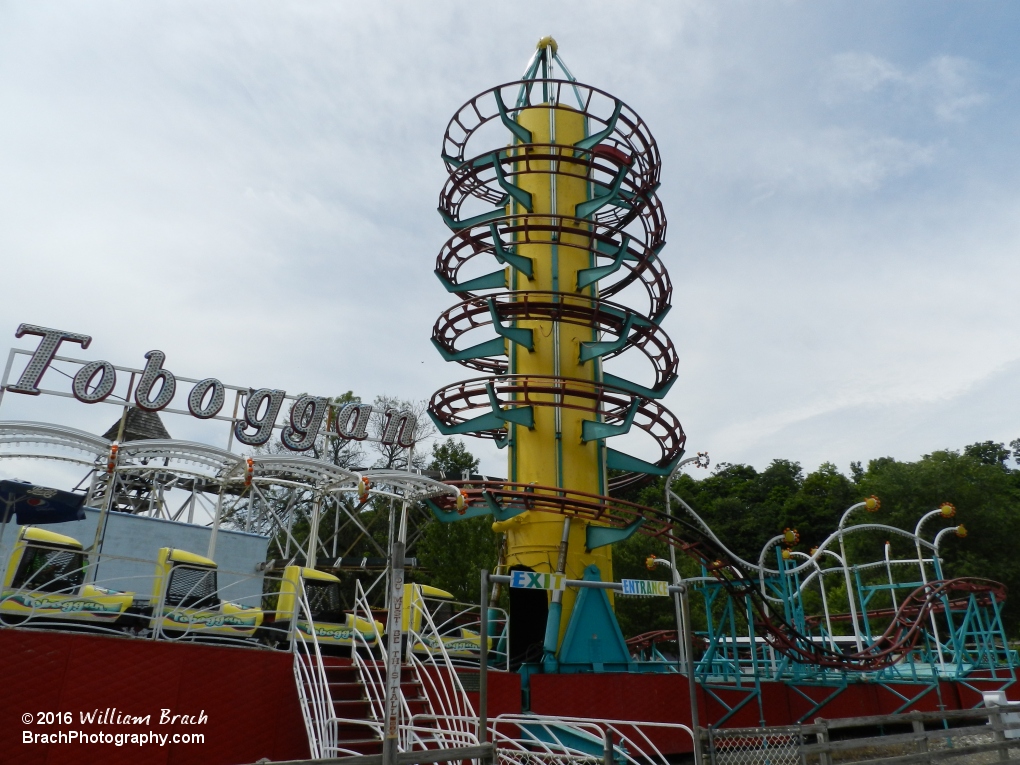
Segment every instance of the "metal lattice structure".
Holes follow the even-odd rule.
[[[438,481],[412,472],[382,469],[350,470],[307,456],[274,453],[242,455],[209,445],[170,439],[133,440],[122,444],[69,427],[45,423],[0,421],[0,458],[54,461],[79,467],[86,475],[77,488],[85,494],[85,505],[110,512],[124,512],[189,523],[204,522],[268,536],[278,567],[296,562],[323,568],[340,567],[345,557],[366,560],[365,553],[377,556],[379,569],[388,552],[365,527],[362,513],[372,502],[415,504],[424,499],[455,495],[456,490]],[[339,548],[338,540],[344,528],[356,529],[357,550]],[[302,534],[295,533],[296,524],[304,527]]]

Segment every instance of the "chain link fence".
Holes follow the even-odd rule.
[[[799,727],[779,728],[781,727],[762,729],[710,729],[705,732],[705,754],[709,765],[802,765],[805,761],[801,751],[805,741],[803,732]]]

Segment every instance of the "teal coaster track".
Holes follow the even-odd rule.
[[[930,542],[917,533],[881,524],[842,525],[809,555],[791,553],[788,560],[779,548],[783,534],[770,541],[757,564],[743,560],[729,550],[693,510],[670,491],[673,504],[680,503],[681,516],[632,503],[578,492],[496,482],[450,482],[462,490],[467,503],[458,511],[450,499],[431,501],[435,512],[451,520],[491,514],[502,521],[527,510],[558,513],[608,525],[610,529],[653,536],[698,561],[703,575],[692,582],[704,595],[709,623],[702,669],[705,676],[745,675],[747,666],[775,667],[766,674],[802,678],[823,676],[827,671],[902,674],[905,670],[910,677],[955,676],[1012,669],[1016,657],[1008,647],[1000,613],[1006,586],[990,580],[974,578],[944,579],[938,548],[947,531],[958,532],[959,526],[945,529]],[[916,558],[854,564],[846,561],[845,539],[870,530],[907,538],[920,550]],[[849,585],[851,610],[846,614],[831,614],[826,601],[826,578],[842,577],[837,586]],[[805,607],[804,594],[820,586],[823,613],[811,614]],[[892,571],[912,566],[919,573],[900,582]],[[889,581],[871,582],[868,571],[888,571]],[[895,608],[874,608],[883,592],[896,604]],[[770,549],[776,551],[776,568],[763,563]],[[832,625],[847,623],[849,636],[839,635]],[[829,558],[838,561],[836,566],[824,567]],[[861,502],[843,516],[865,507]],[[805,558],[796,564],[796,554]]]

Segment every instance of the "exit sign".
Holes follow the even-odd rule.
[[[516,588],[534,589],[560,591],[565,590],[566,575],[557,573],[551,574],[517,570],[512,572],[510,586]]]

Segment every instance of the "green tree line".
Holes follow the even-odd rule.
[[[983,577],[1005,583],[1014,596],[1007,601],[1003,616],[1010,637],[1020,637],[1020,450],[1020,438],[1009,445],[988,441],[953,450],[935,451],[911,462],[886,457],[852,464],[848,476],[829,462],[808,473],[797,462],[776,458],[762,471],[748,465],[720,462],[709,475],[683,474],[674,480],[673,491],[692,507],[731,550],[747,560],[756,561],[764,544],[788,527],[798,530],[801,540],[795,549],[807,552],[834,531],[845,509],[867,497],[878,496],[882,507],[872,515],[860,509],[850,522],[875,522],[912,531],[922,515],[948,502],[958,509],[954,519],[933,518],[923,533],[929,540],[939,528],[964,524],[968,533],[963,539],[954,535],[940,546],[947,578],[963,576]],[[425,570],[421,577],[465,600],[478,601],[478,570],[496,565],[499,541],[490,529],[492,519],[482,518],[450,524],[433,523],[425,532],[418,553]],[[671,601],[654,598],[617,598],[617,614],[625,636],[676,626]],[[644,564],[649,555],[668,557],[665,543],[637,534],[614,547],[614,578],[669,578],[665,567],[649,573]],[[878,532],[848,537],[849,557],[859,562],[881,559],[885,542],[889,541],[894,559],[915,556],[912,541]],[[451,439],[434,446],[431,468],[454,472],[477,467],[477,461],[462,444]],[[664,478],[621,497],[653,508],[664,509]],[[697,563],[680,555],[680,569],[685,576],[700,575]],[[705,615],[696,597],[692,601],[696,628]],[[829,596],[833,610],[841,606],[838,586]]]

